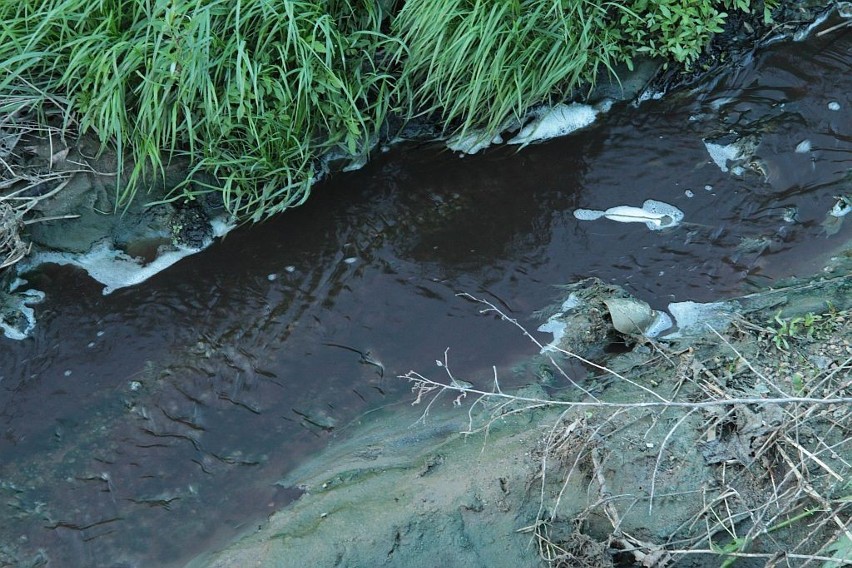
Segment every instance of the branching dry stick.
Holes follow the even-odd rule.
[[[449,390],[461,393],[477,395],[487,398],[496,398],[520,402],[524,402],[551,407],[562,406],[582,408],[602,408],[625,409],[652,408],[676,408],[697,409],[743,405],[765,405],[776,404],[780,405],[799,404],[819,405],[852,404],[852,397],[815,398],[809,397],[784,397],[766,398],[754,397],[719,399],[696,402],[672,401],[663,400],[646,402],[626,403],[599,401],[565,401],[521,396],[498,392],[490,392],[462,386],[442,383],[427,378],[412,370],[398,377],[414,383],[413,392],[419,393],[413,405],[422,402],[422,395],[437,390],[441,392]]]
[[[705,540],[712,546],[713,535],[722,530],[729,531],[742,520],[749,519],[751,527],[741,540],[752,542],[791,521],[789,517],[811,500],[818,504],[820,517],[814,524],[813,536],[828,523],[835,524],[848,539],[850,530],[842,518],[842,507],[833,507],[816,489],[809,478],[808,467],[813,464],[838,483],[847,473],[838,463],[848,469],[849,463],[842,459],[829,465],[821,456],[839,457],[834,449],[847,441],[830,445],[818,437],[819,446],[804,448],[798,432],[811,419],[827,420],[842,431],[848,429],[833,407],[850,408],[849,381],[834,381],[837,375],[852,368],[852,357],[809,384],[808,393],[823,396],[791,396],[768,376],[762,373],[716,330],[709,329],[728,346],[756,377],[770,388],[775,396],[730,398],[727,391],[719,388],[704,388],[705,399],[694,402],[669,400],[650,389],[567,350],[550,346],[555,350],[633,385],[653,398],[637,402],[607,402],[599,400],[577,385],[579,390],[588,396],[587,400],[565,401],[506,394],[500,387],[496,367],[492,367],[494,375],[491,392],[454,379],[450,370],[447,350],[439,367],[444,367],[448,380],[444,382],[432,380],[412,370],[400,377],[410,381],[417,396],[414,405],[430,398],[423,417],[427,415],[437,397],[447,391],[456,395],[453,403],[459,406],[468,395],[476,397],[468,412],[468,433],[485,430],[495,421],[510,415],[544,407],[565,408],[545,439],[547,449],[542,458],[540,508],[534,528],[539,547],[545,546],[552,557],[558,547],[550,542],[547,533],[548,521],[542,518],[545,505],[545,487],[549,455],[571,440],[579,440],[580,444],[571,448],[575,459],[559,493],[551,520],[555,519],[560,499],[577,464],[586,456],[591,456],[595,471],[595,479],[602,490],[602,499],[592,507],[603,506],[605,514],[613,524],[615,543],[625,545],[625,551],[636,553],[661,551],[667,554],[721,553],[718,549],[695,549]],[[690,527],[701,518],[716,517],[707,527],[705,537],[681,540],[690,550],[674,550],[672,540],[667,543],[668,550],[635,540],[621,531],[619,514],[611,500],[604,498],[607,492],[602,470],[600,452],[595,444],[599,434],[616,415],[640,409],[650,410],[679,408],[687,411],[668,432],[660,447],[652,477],[649,511],[653,510],[657,479],[666,447],[676,431],[695,411],[724,408],[730,413],[745,405],[752,406],[776,405],[782,408],[786,425],[771,432],[755,451],[755,461],[768,452],[775,451],[787,464],[788,470],[781,480],[770,471],[774,498],[753,509],[741,510],[742,498],[731,486],[692,518]],[[569,410],[585,408],[608,410],[606,419],[590,431],[581,417],[565,425]],[[466,294],[458,295],[486,306],[480,313],[493,313],[515,326],[540,349],[545,349],[524,327],[493,304]],[[816,562],[822,560],[838,562],[837,558],[820,556],[829,542],[809,555],[798,553],[803,542],[794,549],[787,549],[786,558]],[[475,427],[474,409],[481,407],[491,414],[484,426]],[[723,554],[733,557],[778,558],[770,553],[733,552]],[[572,384],[576,385],[551,357],[551,362]],[[798,460],[794,460],[784,450],[784,446],[796,452]],[[728,502],[735,496],[736,504]]]

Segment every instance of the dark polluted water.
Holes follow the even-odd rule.
[[[620,285],[659,309],[674,301],[708,301],[737,296],[787,277],[813,273],[825,253],[852,238],[851,221],[825,223],[838,195],[849,195],[852,164],[852,35],[847,29],[801,43],[776,44],[742,66],[717,74],[695,89],[637,106],[618,105],[581,133],[522,149],[500,148],[463,158],[437,145],[401,145],[379,155],[363,170],[342,174],[316,187],[310,203],[262,225],[241,230],[141,285],[102,297],[99,285],[74,268],[46,266],[29,276],[31,285],[46,292],[34,339],[0,344],[0,496],[0,566],[178,566],[197,553],[249,529],[298,494],[273,485],[288,470],[346,430],[346,424],[371,408],[410,402],[407,385],[395,376],[410,369],[431,370],[447,348],[456,376],[484,383],[495,364],[505,384],[512,382],[512,367],[538,350],[513,327],[478,313],[478,306],[455,295],[463,291],[495,303],[532,331],[541,323],[531,314],[559,299],[554,286],[592,276]],[[680,227],[651,232],[643,224],[576,220],[573,210],[642,204],[647,198],[673,204],[686,214]],[[749,155],[735,162],[714,163],[708,148],[749,140]]]

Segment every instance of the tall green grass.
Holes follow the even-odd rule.
[[[426,113],[439,113],[448,124],[457,126],[463,131],[473,127],[482,127],[493,133],[508,119],[520,119],[532,105],[554,98],[561,99],[570,95],[579,84],[593,85],[601,69],[611,69],[616,60],[612,51],[616,46],[605,23],[609,13],[598,2],[545,0],[513,1],[433,0],[407,2],[393,22],[393,30],[405,47],[401,86],[409,87],[414,108]]]
[[[386,38],[377,33],[383,17],[379,4],[370,1],[272,0],[26,0],[0,2],[0,90],[20,78],[41,83],[47,91],[68,93],[83,130],[94,129],[104,144],[113,143],[120,154],[128,153],[134,165],[119,190],[118,203],[128,202],[145,174],[161,169],[176,152],[189,152],[198,170],[210,171],[220,182],[214,189],[185,185],[186,195],[205,190],[220,191],[229,210],[239,217],[257,220],[305,201],[314,177],[319,156],[336,147],[355,154],[376,134],[389,108],[393,78],[375,65],[377,50],[385,48]]]
[[[439,118],[447,131],[483,128],[490,136],[509,119],[520,119],[535,104],[564,99],[593,86],[600,75],[642,53],[686,63],[693,61],[725,20],[724,6],[749,9],[750,0],[625,0],[621,2],[597,0],[207,0],[0,0],[0,94],[23,82],[66,97],[82,130],[96,131],[105,147],[113,144],[120,155],[131,158],[115,198],[120,207],[128,202],[147,177],[160,172],[176,154],[188,154],[195,169],[177,194],[188,199],[205,192],[220,192],[227,208],[239,218],[256,221],[305,201],[317,173],[321,157],[335,150],[357,155],[369,148],[389,112],[396,109],[403,119],[426,113]],[[214,186],[203,186],[195,172],[213,173]]]
[[[399,58],[403,61],[400,87],[408,90],[412,107],[420,112],[441,115],[449,130],[464,131],[481,127],[490,138],[507,120],[519,119],[534,105],[586,93],[596,82],[601,73],[611,73],[619,63],[631,67],[636,56],[646,55],[689,65],[699,57],[713,34],[720,32],[727,17],[726,8],[750,10],[751,0],[624,0],[619,2],[594,0],[417,0],[406,2],[393,22],[393,33],[403,41]]]

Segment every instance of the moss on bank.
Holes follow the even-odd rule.
[[[733,11],[765,11],[773,4],[746,0],[630,0],[625,2],[532,0],[528,2],[325,0],[224,0],[219,2],[146,0],[26,0],[0,4],[0,99],[23,87],[41,101],[61,102],[66,108],[63,127],[96,132],[105,148],[111,145],[132,164],[119,186],[117,203],[126,205],[151,171],[161,171],[176,155],[188,155],[194,167],[189,179],[175,190],[174,198],[193,198],[208,191],[220,194],[229,212],[242,219],[256,221],[304,202],[321,167],[321,159],[333,152],[353,156],[368,152],[390,113],[404,121],[423,113],[436,118],[443,131],[481,127],[495,133],[508,118],[521,118],[532,105],[569,98],[621,64],[630,66],[636,56],[652,56],[687,65],[696,60]],[[193,173],[212,173],[217,183],[204,185]],[[38,112],[38,102],[27,111]]]

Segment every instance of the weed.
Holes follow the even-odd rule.
[[[782,319],[780,311],[773,318],[774,324],[767,327],[767,335],[776,348],[782,351],[789,351],[792,343],[797,341],[822,339],[829,335],[842,320],[846,316],[846,312],[839,312],[829,304],[828,311],[823,314],[816,314],[810,311],[801,316],[796,316]]]

